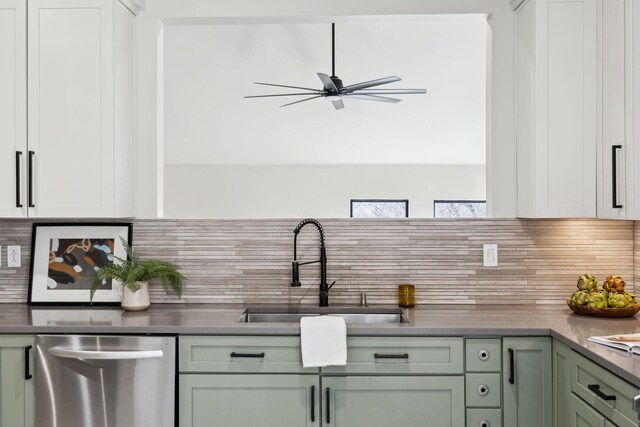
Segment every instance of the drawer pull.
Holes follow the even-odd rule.
[[[330,413],[331,415],[330,406],[330,388],[327,387],[326,390],[326,423],[329,424],[330,424]]]
[[[409,359],[409,357],[408,353],[400,354],[381,354],[375,353],[374,356],[375,359]]]
[[[35,155],[35,151],[28,151],[28,173],[29,177],[28,184],[28,208],[35,208],[34,198],[33,191],[33,168],[34,170],[33,160]]]
[[[616,396],[614,395],[608,395],[601,391],[600,389],[600,385],[596,384],[590,384],[586,387],[590,390],[603,400],[607,401],[611,401],[616,400]]]
[[[485,361],[489,360],[490,356],[490,354],[488,350],[483,349],[478,352],[478,356],[479,360],[484,361]]]
[[[515,384],[515,367],[514,354],[514,350],[510,348],[508,348],[509,358],[509,375],[508,382],[511,384]]]
[[[21,171],[20,169],[21,165],[21,161],[22,151],[16,151],[16,163],[15,167],[16,177],[16,207],[19,208],[23,207],[21,196]]]
[[[479,427],[491,427],[491,425],[489,421],[485,420],[481,420],[479,424]]]
[[[232,352],[229,356],[236,358],[262,358],[266,357],[264,352],[260,353],[240,353]]]
[[[310,401],[311,405],[311,422],[315,422],[315,386],[311,386],[311,397]]]
[[[489,394],[489,387],[486,385],[482,384],[480,385],[479,385],[477,390],[479,395],[481,396],[485,396]]]
[[[30,352],[33,346],[29,345],[24,348],[25,365],[25,369],[24,376],[25,380],[29,380],[33,378],[33,377],[30,371]]]

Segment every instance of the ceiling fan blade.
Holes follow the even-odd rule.
[[[262,95],[244,96],[244,98],[255,98],[272,97],[293,96],[307,96],[311,94],[309,93],[291,93],[289,94],[276,94]],[[318,96],[323,96],[322,92],[318,92]]]
[[[320,73],[316,73],[322,82],[324,86],[324,90],[330,92],[338,92],[338,88],[336,87],[334,83],[331,79],[327,74]]]
[[[296,104],[310,100],[324,96],[322,95],[316,95],[318,96],[314,96],[310,97],[300,100],[286,104],[280,106],[280,107],[284,107]]]
[[[343,109],[345,108],[344,104],[342,99],[332,99],[331,101],[333,105],[336,110]]]
[[[285,85],[268,83],[258,82],[254,82],[254,84],[261,85],[279,87],[289,88],[307,90],[315,92],[321,92],[320,90],[311,88],[302,87]]]
[[[365,100],[381,102],[389,103],[393,103],[393,104],[401,102],[402,100],[400,99],[388,97],[376,95],[358,94],[349,94],[343,96],[347,96],[350,98]]]
[[[346,86],[342,90],[342,92],[352,92],[356,90],[364,89],[372,87],[386,84],[396,82],[401,80],[399,77],[395,76],[388,77],[367,81]]]
[[[350,92],[353,94],[370,94],[374,95],[395,94],[426,94],[428,90],[424,89],[367,89],[365,90]]]

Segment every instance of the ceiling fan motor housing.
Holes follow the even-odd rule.
[[[330,76],[331,81],[332,81],[338,90],[339,91],[343,89],[343,83],[341,79],[336,76],[332,75],[333,76]]]

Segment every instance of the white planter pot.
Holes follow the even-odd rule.
[[[134,292],[130,290],[128,286],[124,285],[123,288],[122,302],[121,305],[123,309],[130,311],[139,311],[147,309],[150,305],[150,300],[148,286],[148,282],[136,282],[139,286],[138,290]]]

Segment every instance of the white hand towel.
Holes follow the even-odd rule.
[[[332,316],[315,316],[313,317],[304,317],[300,319],[302,360],[304,367],[321,367],[333,365],[341,366],[346,364],[347,358],[346,334],[347,330],[345,321],[342,317]]]

